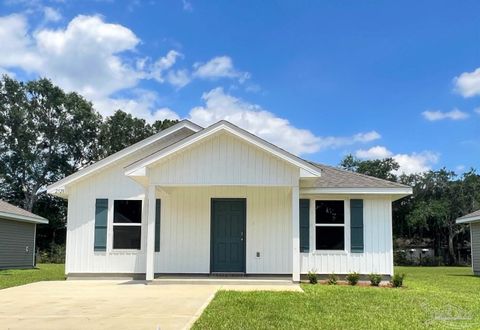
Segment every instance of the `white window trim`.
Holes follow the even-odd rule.
[[[325,255],[329,254],[346,255],[350,252],[350,199],[348,198],[329,197],[323,196],[319,196],[314,198],[310,198],[310,253],[317,255]],[[339,227],[344,226],[344,249],[336,250],[316,250],[316,227],[318,226],[329,227],[327,226]],[[316,224],[316,201],[344,201],[344,224]]]
[[[144,227],[145,205],[143,197],[129,197],[127,198],[119,198],[109,199],[108,212],[108,223],[109,225],[107,229],[108,232],[107,239],[108,240],[107,245],[109,248],[109,253],[114,254],[136,254],[143,253],[144,249],[144,237],[143,237],[145,229]],[[141,200],[142,203],[141,208],[141,223],[114,223],[113,219],[114,215],[114,202],[122,200]],[[141,226],[141,236],[140,249],[115,249],[114,246],[114,230],[113,230],[115,226]]]

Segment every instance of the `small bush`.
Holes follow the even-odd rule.
[[[308,272],[308,279],[310,284],[317,284],[318,282],[318,278],[316,272],[313,270]]]
[[[405,274],[401,274],[395,273],[391,281],[392,286],[398,288],[403,286],[403,282],[405,278],[406,275]]]
[[[372,286],[379,286],[380,282],[381,284],[382,276],[378,274],[373,273],[369,275],[369,279]]]
[[[38,252],[36,257],[37,259],[37,263],[49,263],[60,264],[65,262],[65,245],[61,245],[52,243],[48,249],[46,250],[40,251]]]
[[[414,265],[414,263],[413,261],[408,259],[407,254],[408,253],[404,250],[398,250],[394,251],[394,265],[397,266],[407,266]]]
[[[328,282],[326,282],[330,285],[336,285],[338,280],[338,276],[334,273],[333,273],[328,276]]]
[[[357,284],[360,278],[360,277],[359,273],[355,272],[351,272],[346,276],[346,280],[347,280],[349,284],[353,286]]]

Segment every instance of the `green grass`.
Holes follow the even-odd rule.
[[[27,284],[33,282],[55,280],[65,280],[64,269],[64,264],[40,264],[34,269],[14,269],[0,270],[0,289]]]
[[[404,282],[405,288],[397,289],[387,288],[316,285],[302,284],[305,293],[289,292],[244,292],[220,291],[194,325],[194,329],[360,329],[480,329],[480,277],[471,276],[471,268],[461,267],[397,267],[396,272],[405,273],[407,277]]]

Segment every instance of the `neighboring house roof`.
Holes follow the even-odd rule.
[[[480,210],[478,210],[474,212],[461,217],[457,219],[456,218],[456,223],[460,224],[463,223],[467,223],[480,221]]]
[[[192,135],[150,155],[133,163],[125,168],[126,175],[137,176],[144,176],[146,167],[178,151],[202,140],[218,132],[225,131],[253,144],[258,147],[300,168],[303,172],[302,176],[309,177],[321,177],[321,171],[318,167],[262,139],[255,135],[250,133],[227,121],[222,120]]]
[[[35,223],[42,224],[47,224],[48,220],[25,210],[8,203],[4,201],[0,200],[0,219],[14,220],[18,221]]]
[[[203,128],[187,120],[183,120],[178,123],[147,138],[134,144],[99,161],[76,172],[66,177],[47,187],[47,192],[57,194],[61,193],[64,190],[65,186],[83,178],[113,164],[117,161],[132,154],[137,151],[146,147],[162,139],[166,139],[178,131],[185,128],[189,129],[193,132],[197,132],[203,129]],[[179,141],[175,139],[171,139],[170,141],[167,141],[166,146]]]

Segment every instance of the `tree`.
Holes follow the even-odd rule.
[[[392,158],[379,159],[369,160],[361,160],[357,158],[352,155],[347,155],[340,164],[340,167],[350,171],[364,174],[391,181],[397,181],[397,176],[393,173],[399,169],[399,164]]]
[[[25,209],[31,211],[38,198],[37,192],[52,183],[72,173],[81,167],[93,161],[96,151],[98,128],[101,121],[101,116],[93,110],[92,104],[76,93],[66,93],[46,79],[42,79],[25,83],[3,76],[0,82],[0,164],[1,196],[17,205],[21,205]]]
[[[98,157],[103,158],[121,150],[152,135],[177,123],[179,121],[166,120],[162,121],[158,119],[153,125],[149,125],[144,119],[137,118],[118,109],[112,116],[106,118],[102,125],[101,124],[99,139],[99,152]]]
[[[480,177],[473,169],[458,178],[455,173],[444,169],[408,175],[404,174],[397,176],[392,173],[399,169],[397,162],[390,158],[379,160],[360,160],[350,155],[345,157],[341,163],[342,167],[348,170],[402,183],[413,187],[413,194],[393,203],[393,228],[395,237],[422,240],[427,238],[431,240],[436,251],[436,256],[444,253],[443,249],[446,248],[449,262],[453,264],[457,263],[458,244],[467,240],[468,227],[456,224],[456,218],[480,208]]]

